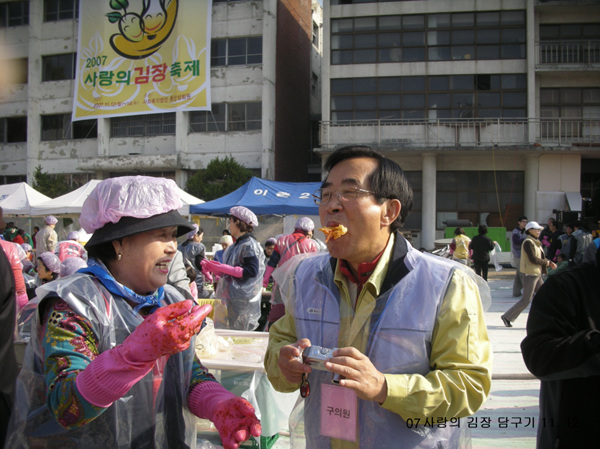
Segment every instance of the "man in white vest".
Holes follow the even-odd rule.
[[[454,448],[459,446],[461,418],[475,413],[485,401],[491,382],[491,351],[476,277],[464,265],[415,250],[399,231],[412,207],[412,190],[400,166],[369,147],[345,147],[332,152],[325,164],[326,176],[315,196],[322,226],[334,228],[342,224],[348,232],[327,242],[329,253],[298,255],[272,274],[281,289],[287,313],[271,327],[265,366],[270,381],[277,390],[287,392],[300,389],[301,397],[290,418],[291,437],[294,444],[304,442],[307,448]]]

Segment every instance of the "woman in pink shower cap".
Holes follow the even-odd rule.
[[[192,230],[192,226],[176,211],[182,206],[176,184],[172,180],[140,176],[128,176],[101,181],[85,202],[79,220],[85,231],[93,234],[87,244],[88,266],[71,275],[43,285],[36,290],[39,303],[24,364],[17,382],[17,395],[5,446],[13,449],[41,447],[50,449],[79,448],[194,448],[196,441],[196,417],[212,420],[219,432],[224,448],[235,449],[251,436],[259,437],[262,429],[250,402],[225,390],[203,366],[195,354],[195,337],[211,309],[211,305],[195,306],[166,282],[170,264],[177,250],[176,238]]]

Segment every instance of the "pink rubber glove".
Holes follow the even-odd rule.
[[[276,267],[268,266],[267,265],[263,279],[263,287],[265,287],[266,288],[268,286],[271,275],[275,268]]]
[[[213,283],[213,277],[210,272],[210,271],[202,267],[202,275],[203,273],[205,283]]]
[[[262,431],[260,421],[256,418],[254,409],[248,401],[229,392],[217,382],[211,381],[206,381],[195,386],[188,398],[188,404],[191,411],[198,417],[212,421],[219,432],[224,449],[237,449],[242,442],[248,440],[250,436],[259,437]]]
[[[29,300],[29,299],[26,293],[22,294],[18,294],[16,299],[17,301],[17,311],[19,311],[26,305]]]
[[[218,274],[225,274],[230,275],[234,277],[239,278],[243,276],[243,268],[238,266],[232,266],[220,263],[213,260],[212,261],[208,261],[205,265],[209,271]]]
[[[77,376],[76,383],[79,393],[89,402],[104,409],[127,393],[129,389],[149,372],[160,357],[177,353],[187,349],[193,336],[199,332],[204,318],[213,310],[211,305],[196,306],[192,308],[193,301],[187,300],[159,308],[146,318],[125,340],[122,344],[100,354]]]

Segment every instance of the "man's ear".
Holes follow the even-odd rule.
[[[400,214],[402,205],[398,199],[388,199],[382,206],[381,220],[380,224],[382,228],[388,227],[397,219]]]

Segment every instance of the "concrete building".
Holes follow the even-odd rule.
[[[311,101],[321,104],[315,85],[320,83],[318,67],[312,68],[322,39],[314,39],[314,29],[320,32],[321,11],[318,1],[288,0],[213,0],[211,31],[211,79],[212,111],[178,112],[71,122],[78,29],[79,0],[0,1],[0,39],[6,48],[5,63],[11,63],[17,70],[13,85],[0,93],[0,183],[31,182],[37,165],[49,174],[67,174],[74,185],[80,185],[93,178],[99,179],[128,174],[158,175],[174,179],[182,188],[193,172],[203,168],[216,157],[232,156],[259,177],[284,181],[306,181],[315,177],[308,172],[313,146],[311,139]]]
[[[350,143],[374,146],[399,163],[407,173],[415,191],[415,204],[406,228],[414,232],[415,246],[433,249],[435,240],[442,237],[445,220],[464,220],[512,230],[520,214],[545,223],[555,210],[582,210],[582,197],[599,200],[600,172],[600,6],[599,1],[505,0],[498,2],[481,0],[421,1],[333,0],[324,3],[323,99],[320,147],[315,150],[324,157],[336,148]]]

